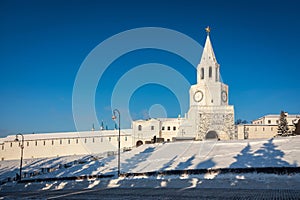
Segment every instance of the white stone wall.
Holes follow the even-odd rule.
[[[81,155],[95,153],[99,153],[111,151],[117,151],[118,145],[118,130],[114,130],[112,131],[96,131],[71,133],[67,133],[59,134],[61,133],[49,134],[24,134],[24,148],[23,155],[24,159],[35,158],[51,157],[71,155]],[[0,160],[7,160],[20,159],[20,153],[21,151],[20,146],[21,142],[15,140],[15,136],[9,136],[6,138],[2,138],[2,141],[0,145]],[[121,131],[121,149],[128,148],[132,148],[132,139],[130,131],[126,130],[127,131]]]

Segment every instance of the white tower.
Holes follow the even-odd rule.
[[[191,86],[189,94],[190,94],[190,107],[187,118],[187,123],[181,127],[181,132],[185,132],[187,137],[194,135],[196,139],[200,140],[212,138],[217,138],[223,140],[236,138],[234,131],[234,107],[228,104],[228,86],[220,81],[220,66],[216,59],[210,39],[210,28],[206,27],[207,36],[201,59],[197,69],[197,84]]]

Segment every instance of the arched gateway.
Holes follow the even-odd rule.
[[[205,135],[205,139],[207,140],[214,139],[218,139],[219,138],[217,132],[215,131],[210,131]]]

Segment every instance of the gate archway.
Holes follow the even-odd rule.
[[[205,139],[207,140],[214,139],[218,139],[218,135],[216,131],[211,131],[207,132],[207,134],[205,135]]]
[[[138,147],[144,144],[143,143],[141,140],[140,140],[136,142],[136,147]]]

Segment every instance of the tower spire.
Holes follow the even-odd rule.
[[[210,37],[211,28],[208,25],[205,29],[207,35],[205,43],[200,61],[200,62],[197,68],[197,82],[210,81],[218,82],[219,80],[219,65],[215,56]]]

